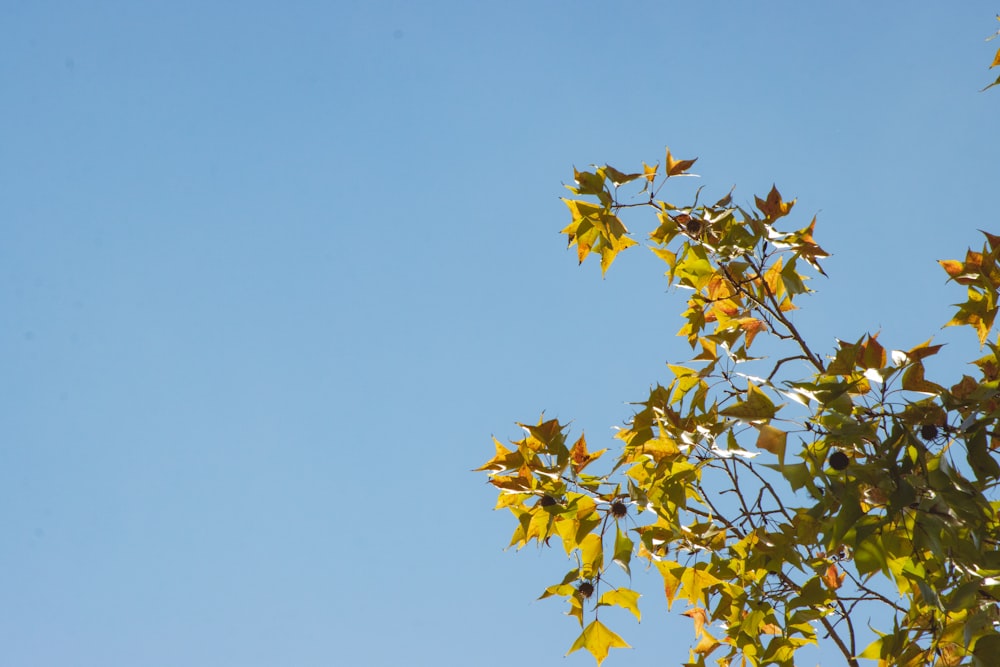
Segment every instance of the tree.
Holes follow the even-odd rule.
[[[500,492],[496,508],[508,508],[518,520],[510,546],[559,542],[576,564],[540,597],[564,597],[583,630],[569,650],[587,649],[601,664],[611,649],[629,645],[597,618],[603,606],[620,606],[640,618],[638,591],[614,583],[613,563],[630,578],[634,558],[660,573],[668,606],[683,598],[694,629],[689,665],[700,666],[714,653],[719,665],[793,665],[797,649],[823,639],[831,641],[851,667],[866,659],[885,667],[995,665],[1000,651],[1000,482],[1000,344],[988,342],[1000,300],[1000,237],[986,232],[982,249],[967,251],[964,260],[940,261],[950,280],[965,288],[967,298],[946,326],[971,326],[986,354],[971,362],[978,370],[948,388],[925,378],[925,361],[941,349],[929,340],[911,349],[888,353],[873,333],[822,355],[800,333],[787,315],[809,290],[803,264],[825,276],[820,262],[828,255],[813,238],[816,220],[794,231],[782,230],[793,205],[774,187],[750,209],[734,204],[731,192],[715,202],[678,205],[657,197],[669,179],[687,175],[696,160],[676,160],[668,149],[664,163],[626,174],[608,165],[574,173],[573,198],[564,198],[572,220],[563,230],[581,262],[598,253],[603,275],[620,252],[636,244],[619,216],[627,208],[649,208],[658,222],[649,236],[651,250],[666,264],[670,285],[689,291],[680,332],[696,353],[687,364],[668,364],[674,380],[654,387],[618,436],[622,448],[605,474],[583,472],[608,450],[590,451],[583,433],[569,446],[567,425],[541,417],[511,449],[495,439],[496,455],[479,469]],[[873,641],[862,647],[855,615],[874,606],[885,623]],[[638,183],[638,198],[623,198],[618,188]],[[717,638],[707,628],[716,622],[725,631]],[[770,356],[756,356],[763,345]]]
[[[925,377],[925,361],[941,349],[929,341],[908,350],[888,352],[874,333],[823,354],[805,340],[787,315],[808,292],[806,266],[821,274],[824,251],[813,238],[816,220],[789,232],[782,229],[794,206],[774,187],[749,210],[733,203],[732,192],[711,204],[676,205],[658,197],[666,182],[687,174],[696,160],[676,160],[668,149],[664,163],[626,174],[610,166],[574,172],[573,198],[564,199],[573,220],[563,231],[581,261],[596,252],[606,273],[619,252],[635,244],[619,215],[628,208],[650,208],[658,224],[649,236],[652,251],[665,263],[671,285],[689,292],[680,332],[695,353],[688,364],[669,364],[673,381],[653,388],[618,435],[620,446],[608,471],[594,475],[592,467],[608,450],[591,451],[583,433],[570,444],[567,426],[551,419],[523,425],[525,436],[508,447],[495,439],[496,455],[479,469],[500,492],[497,507],[510,509],[518,521],[510,545],[559,541],[574,566],[541,597],[564,597],[583,631],[569,650],[588,649],[600,664],[612,648],[628,644],[598,619],[602,606],[617,605],[639,617],[638,592],[627,587],[631,568],[641,560],[661,575],[668,606],[683,599],[694,626],[690,665],[704,665],[711,654],[723,665],[793,665],[798,648],[828,638],[852,667],[867,658],[881,665],[995,665],[1000,651],[1000,504],[996,492],[1000,477],[1000,346],[988,341],[1000,294],[1000,237],[984,232],[985,245],[961,259],[940,262],[950,280],[965,288],[967,298],[947,324],[973,327],[986,354],[973,362],[977,372],[947,388]],[[886,619],[875,640],[864,647],[856,617]],[[640,202],[623,198],[618,189],[629,184],[639,188]],[[756,356],[766,346],[771,357]]]
[[[609,450],[591,451],[582,432],[571,445],[567,425],[542,417],[510,448],[495,439],[496,455],[479,469],[500,492],[496,507],[509,509],[518,520],[510,546],[559,541],[574,566],[540,597],[563,597],[583,630],[569,650],[587,649],[601,664],[611,649],[629,645],[598,618],[602,607],[619,606],[640,617],[638,592],[630,588],[632,565],[641,561],[660,574],[668,606],[683,599],[694,625],[689,665],[701,667],[712,654],[719,665],[794,665],[798,648],[828,640],[852,667],[867,659],[883,667],[994,667],[1000,653],[1000,344],[988,340],[1000,301],[1000,236],[985,232],[981,250],[967,250],[964,259],[940,261],[948,280],[964,288],[966,299],[945,326],[971,326],[979,341],[974,373],[947,387],[926,378],[925,362],[942,348],[927,341],[906,351],[888,351],[873,333],[823,354],[801,335],[788,315],[810,291],[805,266],[823,275],[824,250],[814,239],[815,217],[806,226],[784,230],[793,205],[774,187],[751,208],[734,204],[732,192],[711,204],[700,203],[701,188],[689,204],[677,205],[659,197],[668,181],[688,174],[696,159],[678,160],[667,150],[664,163],[626,174],[608,165],[574,173],[573,198],[564,198],[572,220],[562,231],[581,262],[595,252],[605,274],[621,251],[637,244],[619,217],[628,209],[650,209],[657,223],[648,236],[651,250],[665,263],[670,284],[689,293],[680,332],[695,354],[687,364],[668,364],[674,379],[651,389],[617,437],[621,445],[604,473],[590,467]],[[873,641],[860,644],[867,632],[855,619],[882,619]],[[621,195],[622,186],[639,190],[632,198]]]

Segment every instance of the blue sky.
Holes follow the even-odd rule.
[[[574,166],[608,162],[625,171],[662,160],[663,148],[694,158],[707,190],[747,201],[776,183],[803,223],[818,213],[817,240],[834,255],[796,322],[822,345],[880,329],[886,347],[908,348],[934,335],[964,360],[976,356],[972,333],[939,329],[962,296],[934,263],[981,243],[977,228],[996,231],[1000,93],[977,91],[989,82],[997,3],[451,2],[11,2],[0,5],[0,428],[0,643],[8,665],[494,665],[593,664],[583,652],[562,659],[576,632],[557,601],[532,601],[566,570],[558,552],[503,552],[513,526],[473,468],[493,455],[489,436],[518,437],[514,424],[545,414],[575,423],[598,448],[651,384],[667,378],[664,362],[688,358],[677,331],[681,306],[651,252],[628,250],[602,282],[596,264],[579,267],[557,232],[568,220],[559,198]],[[688,655],[690,620],[667,618],[659,582],[648,576],[641,627],[623,616],[614,627],[637,648],[612,654],[610,665],[680,664]]]

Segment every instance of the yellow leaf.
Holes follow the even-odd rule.
[[[758,449],[762,449],[778,456],[779,462],[783,462],[786,447],[787,433],[768,424],[762,424],[757,427],[759,431],[758,439],[756,445]]]
[[[706,657],[714,651],[720,644],[717,640],[706,632],[694,648],[693,651],[701,656]]]
[[[582,648],[588,650],[596,659],[598,666],[606,659],[610,648],[632,648],[623,639],[605,626],[599,620],[593,620],[584,630],[574,643],[566,655],[570,654]]]
[[[581,564],[580,573],[581,578],[591,578],[599,574],[603,565],[603,544],[600,535],[593,533],[589,533],[579,544]]]
[[[641,615],[638,606],[638,600],[640,596],[639,592],[624,588],[618,588],[618,589],[604,593],[599,600],[599,605],[614,605],[619,606],[630,611],[637,619],[641,621]]]
[[[685,568],[678,563],[669,561],[656,561],[656,565],[664,581],[664,589],[668,604],[668,611],[676,597],[681,585],[681,580],[679,574],[683,572]]]
[[[643,162],[644,175],[648,182],[652,183],[655,179],[658,168],[658,164],[654,166],[650,166]]]
[[[778,409],[766,394],[751,382],[748,382],[747,395],[746,401],[735,404],[720,410],[720,414],[749,422],[757,422],[772,419]]]
[[[697,566],[685,567],[681,577],[681,581],[685,595],[689,602],[694,604],[703,599],[707,599],[710,591],[706,590],[713,586],[723,583],[720,579],[702,569],[698,569]]]
[[[495,438],[493,438],[496,454],[492,459],[482,466],[474,470],[477,471],[487,471],[500,472],[506,470],[512,470],[520,468],[525,463],[521,454],[508,449],[499,441]]]
[[[938,260],[939,263],[949,275],[952,278],[956,278],[962,274],[963,270],[963,264],[957,260]]]

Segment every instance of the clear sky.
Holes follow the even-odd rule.
[[[514,524],[473,469],[492,455],[491,437],[518,437],[514,422],[535,420],[541,411],[586,429],[592,448],[609,445],[611,430],[687,350],[675,336],[681,307],[651,252],[629,249],[602,282],[596,263],[579,268],[558,232],[569,220],[559,197],[575,166],[608,162],[625,171],[662,160],[664,147],[693,158],[709,192],[748,201],[774,184],[797,201],[795,223],[818,214],[817,240],[834,255],[796,321],[822,345],[881,329],[885,347],[908,348],[934,335],[974,357],[973,334],[939,329],[963,295],[934,263],[981,242],[977,227],[998,233],[1000,91],[977,92],[990,81],[997,2],[388,2],[132,2],[0,2],[0,632],[4,666],[589,665],[585,651],[562,659],[578,630],[559,602],[533,600],[567,570],[559,551],[503,552]],[[640,627],[624,616],[613,625],[636,649],[613,652],[608,665],[678,664],[687,658],[691,621],[668,619],[658,577],[638,575],[646,615]]]

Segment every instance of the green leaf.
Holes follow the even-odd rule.
[[[610,648],[632,648],[623,639],[605,626],[595,618],[583,631],[566,654],[567,655],[584,648],[593,655],[599,666],[606,658]]]
[[[967,453],[967,460],[980,481],[986,481],[1000,478],[1000,467],[989,449],[985,432],[981,428],[976,430],[972,436],[966,439]]]
[[[613,561],[623,568],[626,573],[630,574],[630,563],[634,547],[634,542],[624,533],[619,529],[616,528],[616,534],[615,547]]]
[[[1000,635],[994,633],[983,636],[978,639],[973,650],[973,654],[977,661],[977,664],[982,667],[992,667],[995,663],[997,656],[1000,655]]]
[[[598,173],[586,172],[577,171],[574,166],[574,179],[577,184],[577,188],[569,188],[577,194],[586,195],[596,195],[604,191],[604,176],[598,169]]]
[[[777,409],[771,399],[752,382],[748,382],[747,396],[746,400],[721,410],[719,414],[751,422],[769,420],[775,416]]]

